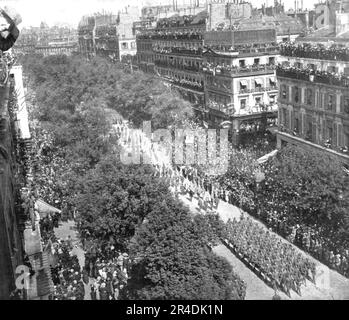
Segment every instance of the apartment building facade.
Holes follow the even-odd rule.
[[[333,42],[327,46],[307,40],[308,42],[296,42],[293,46],[294,50],[289,46],[281,51],[283,55],[282,67],[278,68],[277,75],[279,86],[279,118],[278,147],[285,143],[291,143],[318,148],[328,152],[349,163],[349,155],[348,151],[349,143],[349,48],[342,43]]]

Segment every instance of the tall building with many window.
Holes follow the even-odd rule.
[[[136,38],[133,23],[139,19],[139,11],[137,7],[132,7],[128,6],[117,14],[98,13],[81,19],[78,29],[79,35],[79,52],[88,57],[98,55],[108,57],[114,61],[122,61],[126,57],[134,56],[136,53]]]
[[[44,55],[44,56],[56,54],[63,54],[70,55],[78,50],[78,34],[76,29],[66,26],[57,26],[49,27],[43,23],[42,23],[40,27],[35,27],[23,28],[12,50],[17,54],[31,54],[35,53]]]
[[[348,39],[344,42],[339,38],[323,39],[324,44],[314,41],[309,37],[295,43],[283,46],[281,50],[283,60],[282,65],[277,70],[277,75],[279,86],[279,130],[277,136],[279,148],[286,142],[319,149],[336,156],[349,164],[349,52]]]
[[[159,19],[155,28],[143,30],[143,32],[137,36],[137,61],[141,70],[148,72],[152,72],[163,78],[168,84],[179,90],[190,101],[197,104],[204,104],[203,77],[201,72],[203,45],[203,36],[206,26],[206,11],[203,11],[194,16],[177,16],[170,18]]]
[[[277,104],[276,106],[277,90],[275,72],[275,66],[278,53],[278,48],[276,44],[276,29],[262,29],[260,30],[240,30],[210,31],[205,33],[205,44],[207,49],[203,54],[203,68],[205,88],[206,107],[209,112],[206,120],[212,124],[226,120],[232,121],[232,129],[235,137],[243,129],[251,125],[267,125],[268,120],[273,121],[276,117]]]
[[[207,125],[218,126],[228,120],[234,142],[239,143],[240,132],[264,129],[269,125],[275,125],[277,118],[277,90],[275,68],[278,58],[278,42],[292,40],[301,34],[305,27],[298,19],[290,17],[282,12],[277,12],[271,16],[264,14],[256,13],[249,2],[236,1],[230,2],[225,1],[215,2],[211,1],[201,11],[197,8],[198,14],[176,14],[165,12],[169,17],[159,19],[153,18],[143,29],[139,27],[137,35],[137,62],[140,69],[146,72],[152,72],[160,77],[173,88],[180,91],[183,97],[192,102],[197,113]]]

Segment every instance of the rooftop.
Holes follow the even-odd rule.
[[[234,25],[240,30],[248,30],[265,29],[276,28],[276,35],[294,34],[298,34],[303,33],[304,27],[301,21],[286,15],[287,14],[278,14],[274,16],[264,16],[266,15],[255,16],[249,19],[242,19]]]

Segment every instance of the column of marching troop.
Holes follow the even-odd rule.
[[[212,213],[217,209],[220,197],[226,199],[228,195],[217,183],[207,183],[203,178],[199,176],[196,169],[186,166],[173,165],[170,157],[166,151],[157,143],[152,142],[140,129],[130,129],[125,121],[119,121],[115,126],[116,131],[119,136],[119,144],[127,151],[136,150],[141,147],[143,155],[147,155],[158,176],[164,179],[169,183],[171,191],[175,194],[189,194],[190,200],[196,198],[201,212]]]

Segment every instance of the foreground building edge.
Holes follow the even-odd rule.
[[[9,80],[0,88],[1,98],[1,113],[0,176],[1,186],[6,186],[0,190],[0,243],[1,247],[0,272],[0,299],[9,300],[13,292],[18,288],[22,298],[30,300],[45,299],[53,292],[53,283],[51,278],[49,262],[49,253],[43,249],[39,226],[40,216],[35,207],[35,200],[33,196],[32,181],[32,173],[30,155],[32,145],[28,119],[28,113],[26,108],[21,66],[13,66],[9,72]],[[34,276],[29,277],[24,266],[31,266]]]

